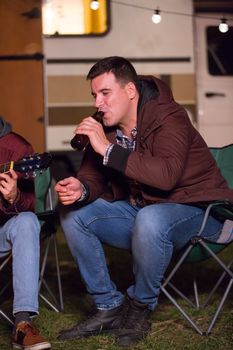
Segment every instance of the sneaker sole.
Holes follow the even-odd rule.
[[[87,333],[80,334],[73,336],[63,336],[65,337],[60,336],[59,335],[58,340],[63,341],[75,339],[82,339],[94,336],[103,335],[113,335],[117,336],[119,331],[119,329],[114,329],[110,330],[94,331]]]
[[[49,349],[51,348],[51,344],[48,342],[45,342],[41,343],[29,346],[25,346],[14,343],[12,343],[12,347],[15,349],[28,350],[38,350]]]

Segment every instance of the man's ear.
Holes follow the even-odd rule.
[[[126,90],[130,99],[133,100],[137,94],[137,90],[135,84],[133,82],[129,82],[128,84],[127,82],[126,89]]]

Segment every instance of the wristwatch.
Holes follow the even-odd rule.
[[[76,201],[79,202],[80,202],[86,199],[88,195],[88,191],[86,187],[82,182],[81,185],[83,189],[83,191],[81,197]]]

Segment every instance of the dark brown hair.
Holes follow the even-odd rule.
[[[112,72],[118,82],[124,85],[128,83],[129,82],[133,82],[137,87],[137,83],[138,77],[134,67],[133,66],[128,60],[122,57],[116,56],[110,56],[112,57],[107,57],[100,60],[95,63],[92,67],[87,75],[87,80],[92,80],[98,76],[107,73]]]

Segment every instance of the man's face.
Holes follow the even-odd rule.
[[[131,102],[133,93],[132,88],[134,88],[133,84],[129,83],[124,86],[117,81],[116,80],[114,75],[110,72],[98,76],[91,81],[91,86],[92,94],[95,99],[95,104],[98,109],[104,112],[103,123],[106,126],[111,127],[109,126],[119,125],[127,123],[127,120],[130,115]]]

